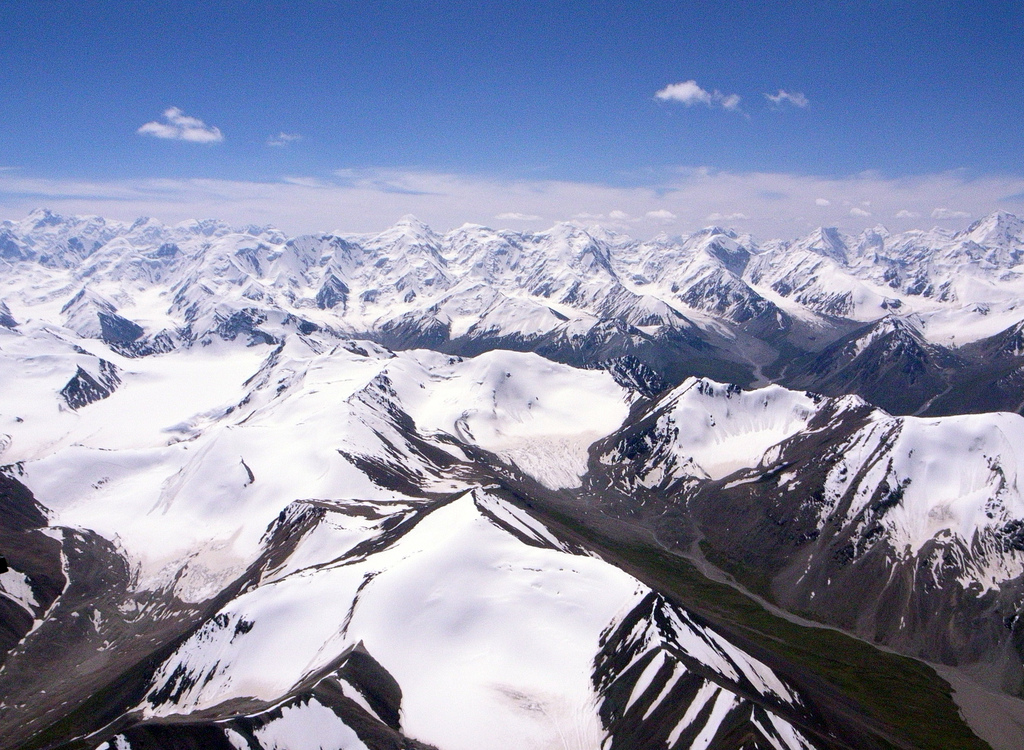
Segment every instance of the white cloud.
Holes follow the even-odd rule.
[[[514,212],[506,212],[495,215],[495,218],[502,220],[529,221],[537,221],[542,219],[542,217],[537,215]]]
[[[200,119],[185,115],[182,110],[176,107],[171,107],[163,112],[163,122],[154,121],[146,123],[138,128],[137,132],[141,134],[166,139],[180,140],[197,143],[218,143],[224,140],[222,133],[217,127],[207,125]]]
[[[922,215],[918,212],[902,209],[895,214],[895,218],[902,219],[911,219],[918,218]]]
[[[931,213],[931,218],[939,220],[963,219],[972,217],[969,212],[952,210],[945,208],[935,208]]]
[[[644,218],[662,223],[671,223],[677,220],[677,215],[665,209],[647,211]]]
[[[866,210],[856,207],[850,209],[849,215],[859,217],[870,217],[872,214]]]
[[[750,216],[742,227],[762,239],[798,237],[821,223],[855,233],[875,225],[878,216],[894,217],[901,210],[929,217],[934,206],[952,206],[977,218],[1000,208],[1024,215],[1024,194],[1024,176],[971,176],[959,171],[891,179],[875,174],[829,177],[783,173],[734,173],[698,167],[662,171],[643,186],[622,187],[595,183],[548,180],[507,180],[470,175],[394,169],[347,170],[338,175],[299,176],[262,182],[203,179],[154,179],[97,180],[45,179],[25,175],[24,170],[0,172],[0,218],[20,219],[40,205],[65,214],[97,214],[127,222],[146,215],[171,223],[193,218],[217,217],[235,225],[274,224],[290,234],[323,231],[365,232],[382,230],[410,212],[441,232],[468,223],[488,224],[512,205],[522,214],[542,216],[553,223],[587,212],[610,228],[621,228],[629,220],[664,208],[669,197],[679,231],[694,231],[706,225],[708,216],[726,206]],[[661,229],[656,222],[643,219],[626,232],[642,239]],[[871,199],[874,217],[850,216],[850,210]],[[831,206],[817,208],[809,217],[806,210],[821,195],[830,196]],[[920,229],[931,229],[932,218],[919,218],[927,225],[905,222]]]
[[[807,97],[803,93],[797,92],[792,92],[781,89],[779,89],[777,94],[773,94],[765,93],[764,96],[776,106],[782,106],[785,102],[799,108],[804,108],[808,107],[810,103]]]
[[[707,216],[705,220],[712,221],[730,221],[745,220],[749,218],[747,215],[738,212],[727,214],[723,214],[716,212]]]
[[[665,101],[677,101],[689,106],[696,104],[704,104],[708,106],[718,105],[729,111],[738,111],[741,98],[738,94],[724,94],[717,90],[710,92],[699,86],[694,79],[669,85],[655,93],[656,98]]]
[[[573,215],[572,218],[583,221],[598,221],[603,219],[606,217],[602,214],[597,214],[586,212],[581,212]]]
[[[815,198],[815,205],[822,207],[826,207],[831,205],[830,201],[824,198]]]
[[[735,94],[725,95],[721,95],[716,91],[713,95],[723,108],[730,111],[735,111],[738,109],[741,99],[739,95]]]
[[[694,79],[669,85],[655,93],[656,98],[666,101],[680,101],[688,106],[699,103],[710,105],[712,101],[712,95],[697,84]]]
[[[331,187],[334,185],[319,178],[296,176],[285,176],[280,179],[288,184],[306,187],[317,188],[324,188]]]
[[[282,131],[275,136],[271,136],[266,143],[269,146],[280,147],[284,147],[294,142],[301,140],[302,136],[300,134],[290,133],[286,133]]]

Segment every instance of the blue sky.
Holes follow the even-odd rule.
[[[272,221],[293,230],[379,228],[410,210],[442,228],[468,221],[532,228],[560,219],[595,217],[641,236],[657,230],[684,231],[718,220],[765,234],[790,235],[809,225],[956,225],[998,207],[1024,213],[1024,23],[1022,4],[989,2],[600,2],[581,4],[554,2],[78,2],[28,0],[0,4],[0,168],[0,216],[14,218],[33,204],[126,217],[141,211],[172,220],[216,210],[230,220]]]

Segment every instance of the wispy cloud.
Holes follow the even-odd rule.
[[[819,197],[815,199],[815,205],[822,207],[826,207],[831,205],[831,201],[827,199]]]
[[[145,123],[136,131],[140,134],[148,135],[160,138],[207,144],[223,142],[224,138],[219,128],[208,125],[201,120],[187,115],[180,109],[176,107],[171,107],[163,112],[163,121],[153,121]]]
[[[721,104],[722,107],[727,110],[734,111],[738,110],[741,98],[738,94],[721,95],[717,90],[712,95],[715,101]]]
[[[849,212],[851,216],[864,218],[872,216],[871,212],[865,210],[858,207],[852,207]]]
[[[495,215],[495,218],[501,220],[527,221],[528,222],[538,221],[542,219],[542,217],[538,215],[515,212],[506,212]]]
[[[302,135],[293,133],[280,132],[276,135],[271,137],[266,141],[266,145],[276,147],[284,147],[289,145],[292,143],[302,140]]]
[[[666,224],[674,223],[678,219],[677,215],[666,209],[647,211],[644,218]]]
[[[706,216],[706,220],[714,222],[725,221],[739,221],[748,219],[749,217],[743,213],[737,212],[726,214],[715,212]]]
[[[516,213],[553,222],[574,219],[603,224],[642,239],[663,230],[686,234],[712,223],[742,222],[743,229],[763,238],[794,238],[821,224],[855,232],[874,226],[880,217],[891,217],[896,229],[931,228],[933,207],[955,206],[960,218],[950,209],[937,215],[946,227],[955,228],[999,208],[1024,214],[1024,199],[1008,202],[1004,197],[1024,194],[1024,177],[967,175],[959,171],[892,179],[873,173],[836,178],[782,173],[739,173],[692,167],[661,171],[642,187],[553,180],[511,180],[417,170],[374,169],[348,170],[335,175],[297,176],[268,181],[239,181],[206,179],[60,180],[35,178],[18,172],[0,172],[0,218],[21,218],[38,206],[69,214],[97,214],[126,221],[148,215],[170,223],[192,218],[216,217],[237,225],[273,223],[289,233],[324,231],[366,232],[383,229],[410,212],[440,231],[469,223],[492,224],[500,214]],[[865,212],[869,200],[871,217],[850,214],[853,207]],[[829,195],[830,206],[815,206],[816,198]],[[741,211],[748,219],[729,215]]]
[[[717,90],[709,92],[698,85],[694,79],[682,82],[670,84],[655,93],[655,97],[660,100],[680,102],[688,106],[699,104],[710,106],[720,106],[726,110],[737,111],[742,98],[736,94],[724,94]]]
[[[800,108],[807,108],[810,103],[809,99],[802,93],[793,91],[787,91],[780,88],[776,94],[765,93],[764,95],[771,103],[777,107],[787,104]]]
[[[314,177],[292,176],[285,176],[280,179],[286,183],[299,186],[314,188],[328,188],[333,187],[333,184],[319,178]]]
[[[935,208],[931,213],[931,218],[939,220],[962,219],[971,218],[971,213],[963,211],[953,210],[946,208]]]

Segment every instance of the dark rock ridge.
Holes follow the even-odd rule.
[[[60,394],[68,406],[73,409],[78,409],[100,400],[107,398],[114,392],[121,382],[118,368],[106,360],[98,359],[96,363],[96,371],[93,375],[81,366],[78,367],[76,373],[61,390]]]
[[[14,318],[7,304],[2,300],[0,300],[0,326],[12,329],[17,327],[17,322]]]

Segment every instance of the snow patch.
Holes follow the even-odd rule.
[[[810,396],[775,386],[749,391],[703,379],[690,378],[663,398],[664,410],[658,422],[659,432],[675,435],[671,448],[681,463],[692,459],[711,479],[720,479],[742,468],[756,467],[768,449],[802,430],[817,410],[817,405]]]
[[[313,698],[309,702],[280,708],[281,716],[254,730],[253,734],[265,750],[369,750],[352,728],[348,726],[332,711]]]
[[[0,594],[15,602],[29,613],[34,616],[34,611],[39,605],[31,588],[29,580],[25,574],[13,569],[9,569],[4,573],[0,575]]]

